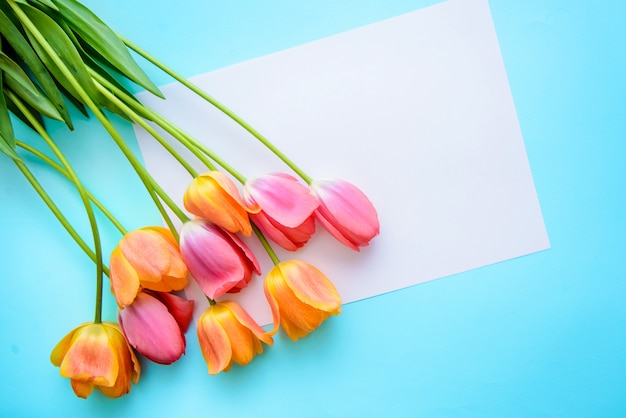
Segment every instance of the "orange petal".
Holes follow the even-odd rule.
[[[305,336],[319,326],[328,316],[326,312],[312,307],[304,303],[298,299],[284,281],[277,281],[273,291],[278,302],[279,300],[280,316],[280,323],[287,335],[294,341],[301,337]]]
[[[236,185],[226,174],[216,171],[211,172],[200,175],[191,182],[184,194],[184,205],[186,209],[195,215],[206,219],[233,233],[241,231],[246,236],[251,235],[251,227],[247,212]]]
[[[309,264],[295,260],[280,263],[271,270],[264,282],[264,288],[273,314],[275,329],[275,333],[278,320],[288,336],[294,341],[305,336],[319,326],[330,314],[337,315],[341,309],[341,301],[333,284],[318,270]]]
[[[197,328],[198,337],[203,356],[207,364],[209,374],[215,374],[230,369],[232,353],[232,350],[229,338],[222,326],[218,322],[213,311],[210,306],[202,315],[198,321]]]
[[[132,350],[128,346],[125,338],[117,324],[109,323],[102,323],[106,331],[119,363],[119,371],[117,378],[112,386],[98,386],[102,393],[111,398],[116,398],[126,394],[130,391],[130,384],[133,371],[133,366],[131,358],[131,354]]]
[[[116,354],[116,349],[112,344],[104,327],[102,324],[89,324],[77,329],[73,341],[60,366],[60,374],[65,377],[84,382],[88,382],[97,385],[112,386],[116,381],[119,371],[119,363]]]
[[[144,288],[160,292],[168,292],[182,290],[186,286],[187,282],[187,276],[178,277],[168,276],[163,276],[161,280],[157,282],[152,282],[142,281],[141,284]]]
[[[88,324],[83,324],[68,333],[55,347],[51,353],[50,360],[54,366],[59,367],[71,345],[75,331]]]
[[[131,304],[139,291],[140,283],[139,277],[133,267],[124,256],[119,248],[120,247],[116,247],[111,254],[110,263],[110,275],[111,291],[115,296],[119,307],[122,308]]]
[[[335,314],[340,313],[341,301],[340,296],[332,282],[319,270],[310,264],[297,260],[290,260],[281,263],[277,266],[281,271],[289,287],[298,299],[307,304],[318,309]]]
[[[217,307],[216,311],[219,309],[225,309],[223,313],[215,312],[220,324],[228,336],[232,352],[231,357],[231,361],[243,366],[249,363],[253,358],[256,353],[254,342],[256,338],[250,330],[237,321],[227,307],[216,305],[213,308]]]
[[[160,281],[163,273],[168,271],[170,267],[171,249],[167,242],[162,238],[160,233],[150,229],[142,229],[128,232],[120,242],[119,247],[124,256],[137,272],[141,281],[156,282]]]
[[[228,308],[237,321],[248,329],[259,339],[269,345],[273,345],[273,339],[262,327],[258,325],[252,317],[238,304],[234,302],[230,301],[223,301],[218,303]]]
[[[168,268],[164,270],[161,274],[167,278],[177,280],[171,290],[181,290],[186,284],[186,278],[188,274],[188,270],[186,265],[182,259],[178,243],[170,230],[162,227],[146,227],[144,229],[156,232],[163,241],[167,250]]]
[[[74,392],[77,396],[86,399],[92,392],[94,388],[94,383],[85,382],[73,379],[71,379],[71,385]]]
[[[273,293],[273,289],[275,285],[273,283],[277,278],[274,276],[279,275],[280,277],[280,270],[273,268],[266,276],[263,283],[264,292],[272,313],[273,323],[273,329],[267,334],[274,335],[278,331],[280,324],[281,317],[280,316],[280,308],[276,299]]]
[[[300,327],[290,320],[285,316],[281,318],[281,325],[284,331],[292,341],[296,341],[300,338],[304,338],[311,332],[316,328],[307,328],[307,329]]]

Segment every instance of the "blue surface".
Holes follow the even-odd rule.
[[[294,345],[283,337],[249,366],[216,376],[208,376],[193,331],[188,334],[188,350],[183,360],[170,367],[144,363],[142,379],[124,399],[110,400],[96,393],[87,400],[78,399],[47,357],[55,344],[71,328],[92,318],[93,265],[70,240],[9,160],[0,160],[3,301],[0,305],[0,415],[10,417],[242,416],[311,417],[341,416],[462,417],[626,417],[626,239],[626,199],[623,186],[626,175],[626,2],[622,1],[492,0],[490,4],[552,248],[549,250],[344,306],[343,316],[331,319],[312,335]],[[191,76],[433,4],[425,0],[287,2],[238,0],[227,2],[150,2],[86,1],[109,24],[185,74]],[[66,136],[58,125],[52,127],[80,172],[130,228],[158,222],[158,217],[128,168],[96,122],[78,118],[76,133]],[[49,180],[45,182],[88,238],[86,222],[71,188],[62,181]],[[115,302],[107,295],[105,318],[115,319]],[[103,230],[108,251],[118,238],[112,229]],[[130,126],[117,122],[128,138],[134,137]],[[158,85],[170,80],[150,71]],[[97,160],[84,158],[85,153],[98,156]],[[29,142],[37,139],[19,131]]]

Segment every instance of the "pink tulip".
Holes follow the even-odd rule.
[[[310,185],[311,190],[318,200],[320,204],[315,213],[316,219],[337,239],[345,245],[354,250],[359,251],[359,247],[367,246],[374,237],[379,234],[379,223],[376,210],[370,201],[363,192],[353,185],[343,180],[315,180]]]
[[[234,293],[246,287],[250,281],[253,273],[260,274],[260,267],[255,257],[245,244],[233,234],[205,220],[197,219],[185,223],[180,234],[180,244],[181,254],[192,276],[206,295],[211,299],[215,299],[227,292]]]
[[[185,351],[186,346],[185,333],[190,323],[193,309],[193,301],[189,301],[170,293],[144,291],[139,293],[133,303],[119,312],[119,323],[130,344],[140,353],[150,360],[162,364],[171,364],[180,358]]]
[[[313,213],[319,204],[308,188],[292,176],[284,173],[274,173],[258,177],[247,181],[243,190],[243,196],[245,204],[250,207],[260,206],[261,212],[250,214],[252,220],[266,236],[287,250],[294,251],[304,245],[315,231],[315,225]]]

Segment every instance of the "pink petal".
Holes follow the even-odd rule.
[[[187,265],[191,274],[206,295],[211,299],[215,299],[239,284],[246,276],[246,263],[250,263],[256,272],[261,271],[256,259],[247,247],[234,235],[204,220],[197,219],[188,222],[183,226],[180,237],[180,245],[182,257]]]
[[[263,211],[257,214],[251,214],[250,217],[254,223],[261,231],[265,236],[287,250],[291,251],[295,251],[306,244],[315,231],[315,223],[313,215],[306,219],[302,224],[295,228],[291,228],[281,225],[269,218]]]
[[[302,224],[313,212],[319,204],[317,200],[311,193],[308,187],[299,182],[296,178],[284,173],[276,173],[258,177],[248,181],[244,188],[244,198],[249,205],[252,198],[268,216],[284,226],[294,228]]]
[[[186,332],[190,324],[192,318],[194,305],[194,301],[184,299],[172,293],[156,292],[150,292],[151,295],[159,299],[166,307],[172,316],[173,316],[182,332]]]
[[[164,304],[154,297],[141,291],[132,304],[119,312],[119,323],[130,344],[140,353],[154,362],[162,364],[170,364],[179,359],[185,351],[185,339],[178,324]]]
[[[313,193],[321,203],[316,212],[316,216],[325,227],[340,241],[358,251],[358,247],[368,245],[370,240],[379,234],[379,223],[377,213],[373,205],[364,193],[352,184],[341,180],[315,180],[310,186]]]

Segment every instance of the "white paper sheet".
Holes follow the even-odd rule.
[[[550,248],[496,36],[486,0],[450,0],[440,4],[291,49],[195,77],[193,81],[227,105],[267,137],[313,177],[338,177],[356,184],[369,196],[379,211],[382,234],[358,254],[342,246],[318,225],[318,232],[305,248],[293,254],[276,248],[281,259],[300,258],[317,266],[334,282],[346,303]],[[164,101],[143,93],[138,96],[195,136],[248,177],[288,169],[233,122],[176,83],[162,88],[168,99]],[[182,203],[182,195],[190,179],[140,127],[135,129],[147,167],[170,195]],[[251,286],[235,297],[262,325],[271,322],[270,312],[262,293],[262,278],[255,278]],[[272,265],[253,237],[245,240],[257,254],[265,274]],[[197,313],[203,310],[207,303],[193,283],[186,292],[197,301]]]

